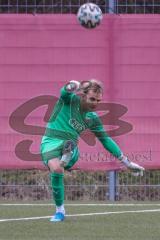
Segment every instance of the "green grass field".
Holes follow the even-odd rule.
[[[51,204],[47,204],[19,205],[7,205],[0,202],[0,240],[49,240],[53,239],[58,240],[101,240],[160,240],[160,203],[134,204],[131,205],[127,204],[118,205],[120,204],[108,205],[103,202],[94,205],[90,205],[82,204],[84,205],[68,204],[66,206],[67,216],[65,222],[55,223],[49,222],[49,218],[54,212],[54,208]]]

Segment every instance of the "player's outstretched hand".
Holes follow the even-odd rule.
[[[132,170],[132,175],[137,176],[143,176],[143,173],[145,170],[143,167],[138,164],[128,160],[127,157],[124,156],[121,161],[122,161],[123,164],[131,170]]]

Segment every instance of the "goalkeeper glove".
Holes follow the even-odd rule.
[[[80,82],[79,82],[75,80],[71,80],[68,84],[67,83],[65,87],[68,92],[75,92],[79,90],[80,88],[80,84],[81,86]]]
[[[120,159],[123,164],[130,169],[133,170],[132,175],[137,176],[143,176],[143,172],[145,169],[141,166],[136,163],[133,162],[128,160],[127,157],[123,156],[122,155],[121,159]]]

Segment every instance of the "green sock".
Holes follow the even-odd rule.
[[[50,173],[51,184],[52,188],[53,198],[57,207],[61,206],[64,202],[64,174],[62,173]]]

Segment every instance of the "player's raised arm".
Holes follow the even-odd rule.
[[[80,82],[79,82],[75,80],[73,80],[69,81],[61,90],[61,93],[60,98],[62,99],[67,103],[69,103],[71,99],[75,94],[78,90],[79,91],[81,83],[80,85]]]

